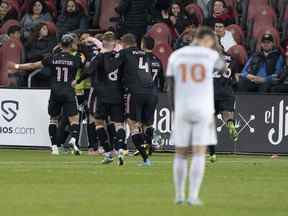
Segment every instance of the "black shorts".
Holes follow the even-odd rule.
[[[55,117],[60,116],[63,110],[63,115],[66,117],[74,116],[78,114],[77,108],[77,104],[74,89],[70,88],[56,88],[51,90],[48,108],[48,112],[51,117]]]
[[[124,104],[123,102],[119,103],[110,103],[105,101],[96,95],[95,91],[92,88],[91,90],[88,102],[89,110],[91,114],[95,116],[96,119],[108,121],[107,120],[113,121],[111,122],[121,123],[125,121],[124,114]]]
[[[134,121],[139,122],[145,125],[152,125],[154,122],[154,116],[155,112],[158,102],[158,98],[156,95],[140,94],[134,94],[136,95],[130,94],[132,95],[128,95],[127,100],[126,112],[128,116],[128,118]]]
[[[217,114],[221,113],[225,111],[230,112],[234,112],[235,110],[235,97],[233,96],[229,96],[231,97],[216,97],[215,100],[215,110],[216,114]]]

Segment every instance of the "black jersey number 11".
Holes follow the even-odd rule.
[[[68,72],[69,72],[67,67],[56,67],[57,75],[57,82],[68,82]]]

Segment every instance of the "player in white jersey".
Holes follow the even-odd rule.
[[[173,136],[176,149],[176,153],[173,166],[175,190],[176,190],[176,204],[182,204],[185,200],[185,184],[188,173],[188,161],[187,159],[192,146],[193,154],[189,177],[189,192],[188,203],[191,205],[201,205],[202,203],[199,198],[199,194],[200,188],[204,174],[205,166],[205,159],[206,147],[209,145],[216,145],[217,141],[216,134],[214,116],[214,101],[213,72],[215,69],[220,70],[224,69],[225,65],[217,52],[211,49],[216,44],[216,38],[214,32],[208,28],[204,27],[199,29],[195,37],[193,44],[185,47],[174,52],[170,57],[168,64],[167,75],[169,90],[171,94],[173,110],[175,100],[175,114]]]

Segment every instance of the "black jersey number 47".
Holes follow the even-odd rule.
[[[141,71],[140,75],[142,82],[147,83],[149,83],[154,82],[159,72],[159,70],[155,68],[151,68],[151,67],[147,61],[145,63],[144,58],[145,57],[139,57],[139,68]],[[145,73],[142,72],[145,71]]]

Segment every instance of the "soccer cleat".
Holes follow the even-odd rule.
[[[188,204],[191,206],[202,206],[203,204],[203,203],[198,197],[197,199],[193,199],[188,201]]]
[[[138,151],[139,150],[135,151],[133,155],[136,156],[137,156],[141,153]]]
[[[113,158],[109,157],[105,157],[101,162],[101,164],[109,164],[113,162]]]
[[[119,166],[123,166],[124,164],[124,150],[122,149],[120,149],[118,155],[118,164]]]
[[[209,158],[208,158],[211,163],[215,163],[217,159],[216,154],[212,155],[209,155]]]
[[[183,205],[185,203],[185,199],[176,199],[175,202],[176,205]]]
[[[69,145],[71,145],[73,149],[72,151],[72,155],[73,154],[77,156],[81,155],[81,152],[79,148],[76,143],[76,139],[75,138],[71,138],[69,142]]]
[[[101,162],[101,164],[109,164],[113,162],[113,160],[112,153],[108,152],[110,153],[104,153],[104,158]]]
[[[148,167],[152,165],[151,161],[148,159],[147,158],[145,162],[144,160],[143,166]]]
[[[234,142],[237,142],[239,138],[239,135],[235,127],[235,126],[234,122],[230,121],[227,123],[227,125],[228,131],[231,138]]]
[[[57,145],[52,145],[51,151],[52,150],[51,154],[54,155],[60,155],[59,149],[58,149]]]

